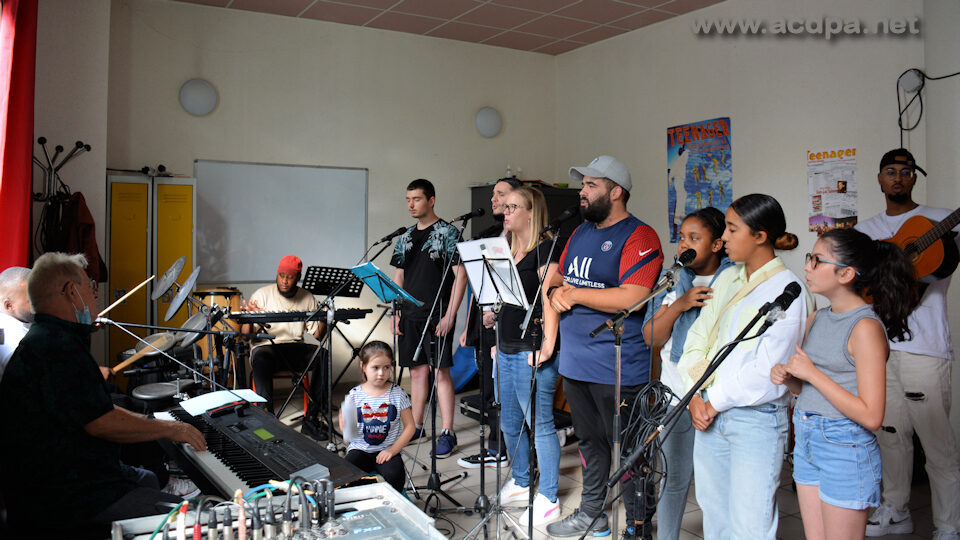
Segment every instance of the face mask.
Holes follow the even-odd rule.
[[[81,298],[81,302],[83,305],[83,310],[81,311],[74,306],[75,316],[78,324],[87,325],[92,325],[92,318],[91,313],[89,309],[86,305]],[[79,297],[79,291],[77,291],[78,295]]]

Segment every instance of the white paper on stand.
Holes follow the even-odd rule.
[[[217,407],[238,401],[245,401],[253,403],[264,402],[267,400],[250,389],[238,389],[236,390],[225,390],[212,392],[195,397],[181,402],[180,405],[185,411],[193,416],[197,416]]]

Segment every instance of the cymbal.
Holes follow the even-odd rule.
[[[142,354],[145,356],[151,356],[156,355],[171,348],[176,344],[177,340],[173,332],[162,332],[148,335],[135,345],[136,352],[146,351]]]
[[[164,321],[169,321],[179,309],[181,307],[195,285],[201,268],[197,266],[181,286],[177,293],[174,297],[164,317]]]
[[[186,257],[182,256],[171,265],[158,280],[157,284],[151,296],[151,300],[157,300],[170,289],[183,269],[186,263]]]
[[[186,347],[196,343],[204,334],[192,331],[199,330],[204,330],[206,325],[207,314],[205,310],[201,310],[192,315],[181,327],[180,331],[176,333],[175,341],[181,341],[181,346]]]

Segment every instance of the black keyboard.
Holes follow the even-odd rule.
[[[208,413],[194,417],[179,407],[169,411],[175,418],[196,427],[203,435],[207,443],[207,452],[197,452],[187,445],[180,445],[180,449],[193,467],[225,497],[232,497],[236,488],[246,491],[272,480],[287,480],[296,472],[318,463],[329,469],[331,480],[337,488],[363,477],[363,472],[335,453],[328,451],[314,441],[281,422],[271,414],[250,404],[239,411],[232,410],[215,417]]]
[[[314,313],[313,311],[293,311],[281,312],[259,311],[234,311],[229,314],[229,318],[235,320],[241,324],[257,324],[270,323],[299,322],[307,320],[308,317]],[[344,308],[335,310],[334,317],[335,321],[343,321],[364,318],[367,314],[372,312],[372,309],[350,308]],[[321,314],[316,320],[322,322],[326,322],[326,314]]]

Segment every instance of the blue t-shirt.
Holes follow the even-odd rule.
[[[659,238],[652,228],[632,215],[608,227],[599,230],[594,223],[585,222],[576,229],[567,243],[559,263],[559,271],[565,282],[579,288],[587,287],[600,289],[629,284],[652,288],[655,284],[662,267],[663,257]],[[569,311],[561,315],[560,328],[563,344],[559,354],[559,371],[562,376],[574,380],[606,384],[615,384],[615,359],[614,336],[609,330],[591,339],[589,332],[611,317],[611,313],[602,312],[577,304]],[[643,311],[634,312],[625,322],[621,354],[621,385],[636,385],[648,382],[650,352],[642,337]]]

